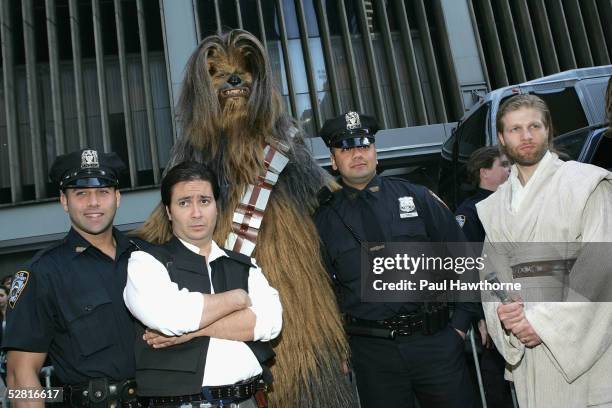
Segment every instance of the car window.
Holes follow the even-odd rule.
[[[464,162],[468,159],[472,152],[485,145],[487,117],[490,107],[490,103],[487,103],[479,108],[464,122],[459,125],[456,132],[456,136],[459,141],[459,161]]]
[[[590,131],[587,129],[581,132],[573,133],[568,135],[564,135],[554,139],[554,145],[555,149],[561,153],[565,154],[569,160],[577,160],[579,156],[583,146]]]
[[[608,130],[601,138],[592,159],[591,164],[601,167],[610,171],[612,171],[612,130],[608,129]]]
[[[574,87],[570,87],[561,91],[552,93],[542,93],[534,92],[534,94],[543,99],[548,106],[551,112],[553,126],[554,132],[554,136],[561,135],[568,132],[588,126],[589,124],[581,104]]]

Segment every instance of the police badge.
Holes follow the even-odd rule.
[[[98,168],[99,166],[97,151],[95,150],[85,150],[82,152],[81,159],[81,168]]]
[[[349,130],[360,128],[361,128],[361,121],[358,113],[352,111],[345,114],[346,129]]]
[[[415,207],[413,197],[408,196],[410,197],[399,197],[398,199],[399,203],[400,211],[405,212],[410,212],[414,211]]]
[[[400,213],[400,218],[410,218],[418,216],[414,202],[413,197],[410,196],[398,197]]]

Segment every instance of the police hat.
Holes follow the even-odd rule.
[[[327,120],[320,131],[320,135],[328,147],[347,148],[367,146],[375,142],[375,133],[379,130],[379,126],[375,118],[352,111]]]
[[[60,189],[73,188],[82,188],[117,187],[119,183],[118,179],[121,173],[125,171],[125,165],[116,153],[105,153],[89,148],[62,155],[57,157],[52,165],[49,173],[49,177]]]

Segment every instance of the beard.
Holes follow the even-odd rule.
[[[521,166],[531,166],[537,164],[544,156],[548,150],[549,147],[548,142],[540,145],[534,144],[524,145],[526,144],[519,145],[514,147],[504,146],[503,150],[508,158],[513,162]],[[527,146],[532,146],[534,147],[526,151],[521,150]]]

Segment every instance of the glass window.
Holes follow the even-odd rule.
[[[603,133],[600,137],[600,140],[592,160],[591,164],[601,167],[609,171],[612,171],[612,138],[610,134],[611,130],[607,129],[607,135]]]
[[[456,133],[456,137],[458,138],[459,146],[458,150],[460,163],[461,162],[467,161],[472,152],[485,145],[485,132],[487,121],[487,116],[491,105],[488,103],[478,108],[465,122],[459,124]]]
[[[583,131],[562,136],[554,139],[554,147],[562,156],[566,156],[565,158],[569,160],[577,160],[579,156],[586,139],[589,133],[588,129]]]
[[[569,87],[559,92],[549,93],[533,93],[545,101],[549,108],[551,113],[554,133],[555,136],[569,132],[573,130],[588,126],[588,122],[584,113],[584,111],[574,87]]]

